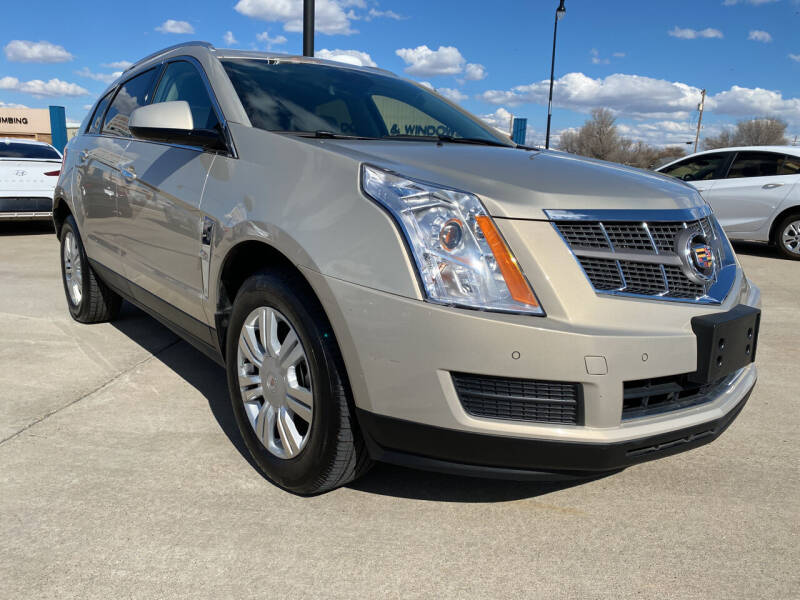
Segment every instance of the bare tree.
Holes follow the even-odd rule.
[[[565,131],[560,136],[559,149],[572,153],[603,160],[617,162],[641,168],[653,168],[660,159],[669,156],[679,157],[685,154],[684,150],[679,147],[666,148],[662,149],[648,145],[643,142],[635,142],[619,134],[613,113],[609,110],[604,108],[597,108],[592,111],[592,117],[578,130]]]
[[[718,136],[705,138],[702,146],[706,149],[711,149],[735,146],[782,145],[789,144],[785,135],[787,124],[784,120],[773,118],[759,118],[761,119],[744,120],[737,123],[735,130],[725,129]]]

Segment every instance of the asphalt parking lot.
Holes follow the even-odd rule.
[[[380,465],[356,484],[313,499],[291,496],[268,483],[249,462],[231,414],[222,370],[149,317],[126,304],[121,320],[111,324],[80,326],[68,316],[60,280],[57,241],[46,226],[0,223],[0,598],[330,597],[753,598],[797,598],[800,587],[800,491],[798,351],[800,264],[778,258],[769,248],[754,243],[736,246],[744,267],[762,289],[764,303],[757,388],[740,417],[720,439],[707,447],[573,486],[457,478]]]

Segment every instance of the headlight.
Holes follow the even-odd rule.
[[[428,299],[437,303],[489,310],[540,315],[544,312],[511,251],[478,198],[471,194],[439,187],[413,180],[365,164],[362,169],[362,184],[365,192],[389,211],[399,224],[407,240],[418,268]]]

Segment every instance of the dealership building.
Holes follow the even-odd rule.
[[[42,109],[24,108],[0,108],[0,138],[19,138],[46,142],[51,144],[62,152],[67,140],[67,135],[65,113],[64,107],[58,106],[52,106]]]

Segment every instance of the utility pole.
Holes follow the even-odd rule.
[[[315,0],[304,0],[303,27],[303,55],[313,57],[314,55],[314,38],[315,16]]]
[[[698,106],[699,114],[697,127],[696,136],[694,144],[694,151],[696,154],[698,145],[700,132],[704,108],[704,103],[706,95],[706,89],[702,89],[701,94],[701,100]]]

